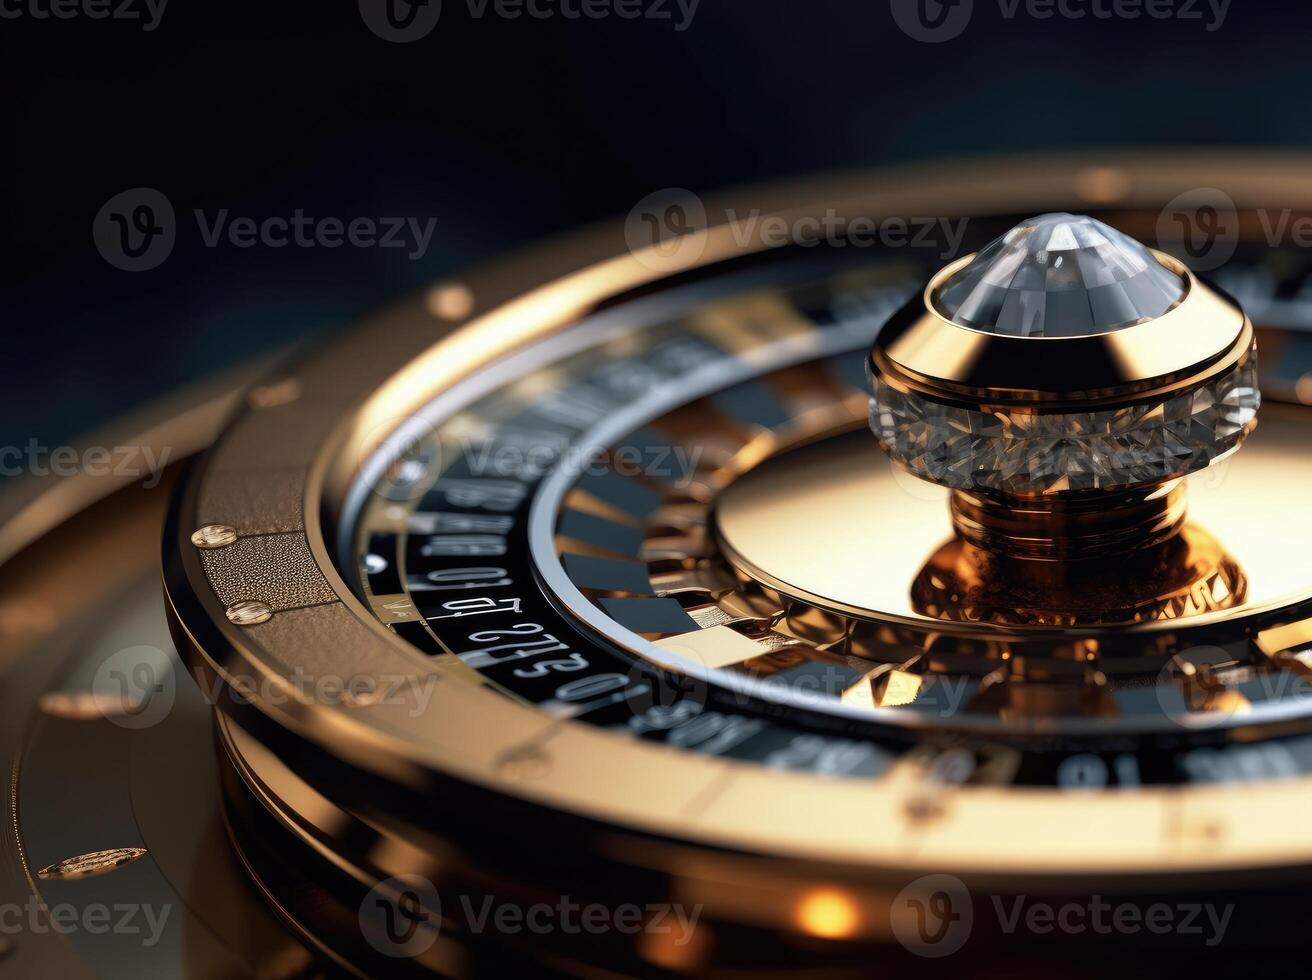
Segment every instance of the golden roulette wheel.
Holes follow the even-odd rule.
[[[799,181],[713,201],[659,194],[617,222],[436,284],[310,350],[224,378],[119,427],[136,444],[175,447],[174,463],[148,487],[109,474],[11,490],[0,535],[0,735],[10,770],[2,900],[33,924],[5,941],[1,972],[63,977],[660,976],[1141,975],[1186,967],[1293,969],[1303,948],[1312,850],[1312,408],[1312,263],[1292,235],[1312,209],[1308,159],[1295,155],[1185,152],[1015,159]],[[87,923],[94,906],[119,928],[60,930],[59,911]]]

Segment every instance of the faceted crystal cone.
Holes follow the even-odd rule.
[[[1030,337],[1066,337],[1105,333],[1155,319],[1179,303],[1187,290],[1183,278],[1160,264],[1146,247],[1105,224],[1088,217],[1055,212],[1025,221],[982,249],[969,264],[942,286],[934,300],[940,312],[956,323],[989,333]]]
[[[1245,323],[1241,313],[1178,267],[1167,265],[1144,246],[1093,218],[1050,213],[1024,222],[996,240],[930,292],[929,300],[948,333],[919,348],[939,350],[949,363],[955,352],[979,351],[979,334],[994,334],[1013,356],[1033,359],[1033,390],[994,389],[988,376],[971,379],[972,398],[950,384],[942,393],[922,363],[915,381],[868,361],[871,377],[870,425],[887,453],[911,473],[950,489],[1028,495],[1129,488],[1162,483],[1202,469],[1239,446],[1255,425],[1259,404],[1255,347],[1243,348],[1241,327],[1227,350],[1183,351],[1183,365],[1213,358],[1214,374],[1197,376],[1186,387],[1166,375],[1141,378],[1124,387],[1098,388],[1098,399],[1084,408],[1078,397],[1041,404],[1039,384],[1056,391],[1085,391],[1044,371],[1047,364],[1062,361],[1053,351],[1083,350],[1089,338],[1143,325],[1125,344],[1179,344],[1179,314],[1161,328],[1175,341],[1153,340],[1154,321],[1184,303]],[[1134,347],[1126,347],[1107,359],[1134,363]],[[881,358],[882,333],[873,356]],[[1095,348],[1092,356],[1105,356],[1106,348]]]
[[[1161,482],[1203,469],[1239,445],[1255,425],[1260,401],[1254,356],[1242,364],[1204,385],[1156,401],[1108,409],[1044,414],[1013,409],[975,409],[946,405],[915,393],[900,391],[877,377],[872,380],[874,395],[870,403],[870,424],[887,454],[915,474],[945,487],[1022,494],[1041,494],[1061,490],[1109,489]]]

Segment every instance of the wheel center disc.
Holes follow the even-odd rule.
[[[786,596],[841,613],[878,621],[939,627],[944,616],[926,607],[921,589],[928,567],[954,541],[948,515],[948,491],[906,475],[878,452],[866,431],[856,431],[805,444],[776,455],[735,480],[716,499],[714,528],[720,548],[739,573]],[[1214,541],[1247,581],[1246,594],[1227,608],[1199,608],[1178,625],[1241,618],[1312,595],[1312,528],[1301,515],[1301,489],[1312,484],[1312,457],[1300,411],[1272,405],[1243,452],[1214,469],[1189,478],[1189,530],[1205,543]]]

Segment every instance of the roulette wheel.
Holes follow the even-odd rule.
[[[11,491],[0,536],[0,635],[10,826],[3,855],[4,964],[24,975],[233,977],[561,975],[592,976],[859,976],[922,973],[1136,975],[1191,966],[1294,968],[1312,852],[1312,530],[1304,505],[1312,474],[1312,264],[1298,240],[1312,197],[1303,157],[1191,153],[1010,160],[801,181],[707,203],[673,191],[641,203],[628,220],[438,283],[312,350],[254,366],[122,424],[102,442],[172,449],[170,467],[146,482],[108,473]]]

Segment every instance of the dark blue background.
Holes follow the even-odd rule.
[[[887,0],[703,0],[690,29],[679,34],[669,22],[471,19],[462,0],[447,0],[438,28],[414,45],[387,44],[367,31],[352,0],[310,3],[173,0],[154,33],[129,22],[0,20],[5,204],[0,304],[3,339],[0,445],[67,440],[132,406],[257,352],[338,325],[402,292],[496,252],[625,211],[647,193],[673,185],[706,192],[760,179],[914,159],[1058,148],[1195,144],[1308,145],[1308,46],[1312,16],[1306,4],[1234,0],[1222,30],[1208,33],[1200,22],[1002,19],[996,0],[977,0],[973,23],[961,38],[936,46],[914,42],[896,29]],[[250,214],[436,217],[435,242],[422,263],[407,260],[402,250],[201,247],[191,208]],[[111,195],[139,185],[159,188],[179,214],[178,248],[154,271],[129,275],[106,264],[92,244],[92,218]]]

